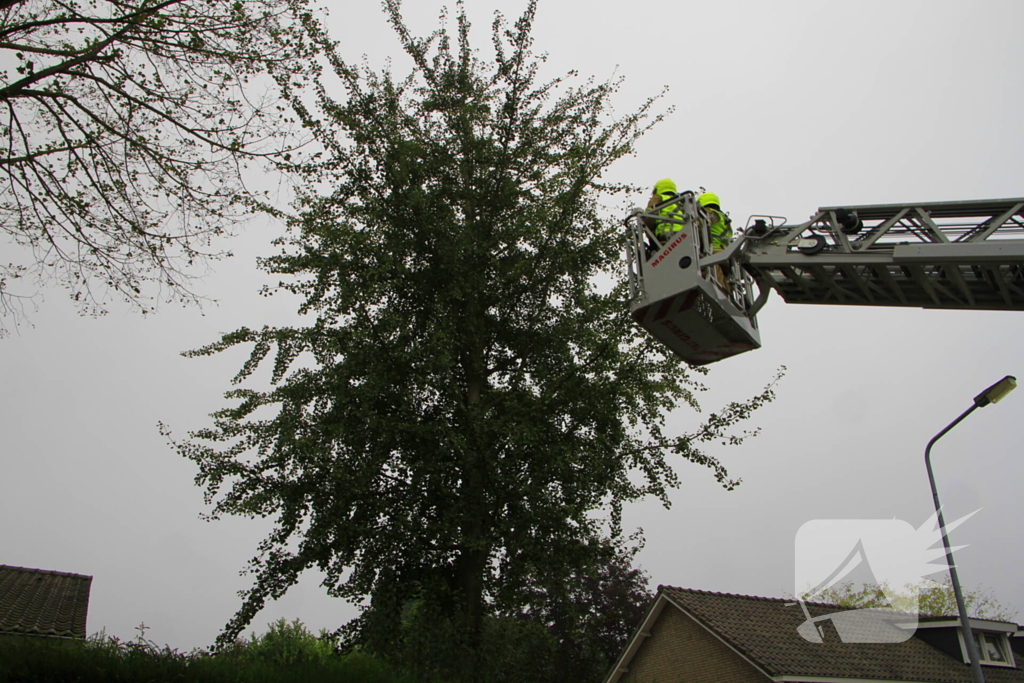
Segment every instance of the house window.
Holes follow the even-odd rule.
[[[1011,665],[1005,635],[997,633],[983,632],[974,632],[973,634],[979,653],[981,662],[986,663],[1006,666]]]

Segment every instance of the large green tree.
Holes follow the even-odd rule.
[[[771,391],[730,405],[689,432],[665,422],[677,405],[697,407],[698,377],[630,322],[621,266],[623,194],[634,189],[601,181],[602,173],[656,121],[651,98],[634,113],[615,118],[608,114],[617,83],[538,78],[541,63],[530,51],[536,1],[510,26],[497,17],[489,59],[470,49],[470,21],[459,11],[454,37],[442,28],[426,39],[413,37],[401,18],[398,0],[385,1],[386,12],[413,67],[408,78],[351,66],[335,53],[315,100],[293,92],[292,103],[321,141],[323,156],[293,167],[305,182],[280,253],[261,262],[286,291],[300,295],[308,326],[236,330],[191,355],[211,355],[243,344],[253,348],[235,382],[243,382],[265,361],[272,366],[272,387],[231,390],[232,405],[215,414],[215,423],[177,446],[196,463],[214,515],[272,516],[277,524],[250,565],[256,579],[221,640],[237,635],[269,599],[282,595],[306,568],[319,567],[333,596],[371,600],[372,614],[395,622],[424,601],[472,645],[488,614],[527,611],[537,585],[572,584],[604,551],[603,535],[618,536],[622,505],[653,494],[665,501],[677,482],[677,462],[706,466],[726,489],[737,484],[702,444],[743,441],[731,429],[771,396]],[[311,34],[326,47],[330,41],[311,25]]]
[[[297,140],[288,136],[291,113],[281,106],[272,78],[259,76],[269,71],[283,82],[294,83],[309,66],[311,52],[298,29],[305,12],[305,0],[0,0],[0,237],[22,249],[6,252],[0,267],[0,337],[6,321],[16,323],[37,303],[37,288],[52,281],[63,285],[83,313],[102,314],[112,298],[120,298],[146,312],[157,297],[193,303],[201,298],[189,285],[197,264],[224,254],[210,239],[228,232],[246,214],[243,168],[247,162],[286,152]]]

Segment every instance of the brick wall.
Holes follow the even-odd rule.
[[[628,665],[629,670],[622,680],[631,683],[765,683],[771,679],[764,675],[717,638],[672,605],[667,605],[651,629],[651,636],[646,639]]]

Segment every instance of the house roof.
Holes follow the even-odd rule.
[[[937,683],[971,683],[973,679],[969,666],[915,636],[901,643],[843,643],[837,638],[826,638],[824,643],[813,643],[804,639],[796,629],[807,619],[796,601],[660,586],[657,598],[648,615],[661,614],[656,602],[666,601],[694,619],[765,674],[778,680],[789,678],[849,678],[865,680],[906,681],[927,681]],[[985,679],[990,683],[1024,683],[1024,669],[984,666]],[[841,606],[818,603],[805,603],[811,616],[816,617],[849,609]],[[637,650],[628,648],[624,656],[630,659]]]
[[[0,565],[0,633],[11,633],[76,638],[86,638],[86,622],[92,577],[69,573]]]

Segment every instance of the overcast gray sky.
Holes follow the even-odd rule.
[[[617,103],[622,113],[669,85],[664,104],[676,111],[641,143],[638,154],[612,168],[609,178],[646,184],[668,175],[682,187],[712,189],[739,225],[751,214],[779,214],[799,223],[821,206],[1024,196],[1021,127],[1024,5],[1017,0],[891,0],[840,4],[793,0],[650,4],[542,0],[535,34],[537,51],[549,53],[548,74],[574,70],[603,79],[616,73],[627,78]],[[145,320],[120,309],[101,319],[79,318],[60,291],[48,291],[30,326],[0,343],[0,426],[3,470],[0,476],[0,563],[94,575],[88,627],[128,638],[143,620],[153,640],[183,649],[208,645],[239,604],[235,592],[249,584],[239,573],[269,527],[259,520],[200,521],[202,495],[192,482],[194,467],[171,451],[155,427],[162,420],[178,435],[205,425],[244,357],[239,349],[212,359],[187,360],[178,356],[238,327],[288,322],[298,302],[256,294],[264,280],[253,259],[270,253],[280,227],[259,220],[229,245],[238,255],[200,282],[201,291],[221,302],[204,310],[167,308]],[[1006,374],[1022,375],[1017,344],[1024,332],[1024,314],[1011,313],[788,306],[775,297],[759,315],[764,348],[713,366],[703,404],[708,411],[757,392],[783,364],[789,368],[775,401],[754,418],[763,433],[742,447],[713,450],[744,483],[734,492],[724,492],[704,469],[681,463],[682,484],[669,511],[652,502],[630,508],[625,523],[646,530],[647,546],[640,558],[653,583],[768,596],[793,592],[794,537],[801,524],[817,518],[894,518],[919,526],[932,511],[922,455],[926,441],[969,406],[974,395]],[[972,415],[934,447],[933,462],[949,520],[981,507],[982,511],[953,533],[963,583],[990,588],[1003,603],[1024,609],[1020,531],[1024,391]],[[346,56],[380,66],[390,54],[403,64],[376,0],[353,0],[334,11],[329,23]],[[352,606],[324,597],[312,573],[285,597],[259,614],[254,629],[282,616],[333,629],[355,614]],[[477,46],[487,47],[492,10],[498,6],[514,20],[521,3],[467,1]],[[407,10],[414,30],[432,30],[440,2],[419,0]],[[698,424],[701,417],[682,410],[671,417],[682,432]]]

